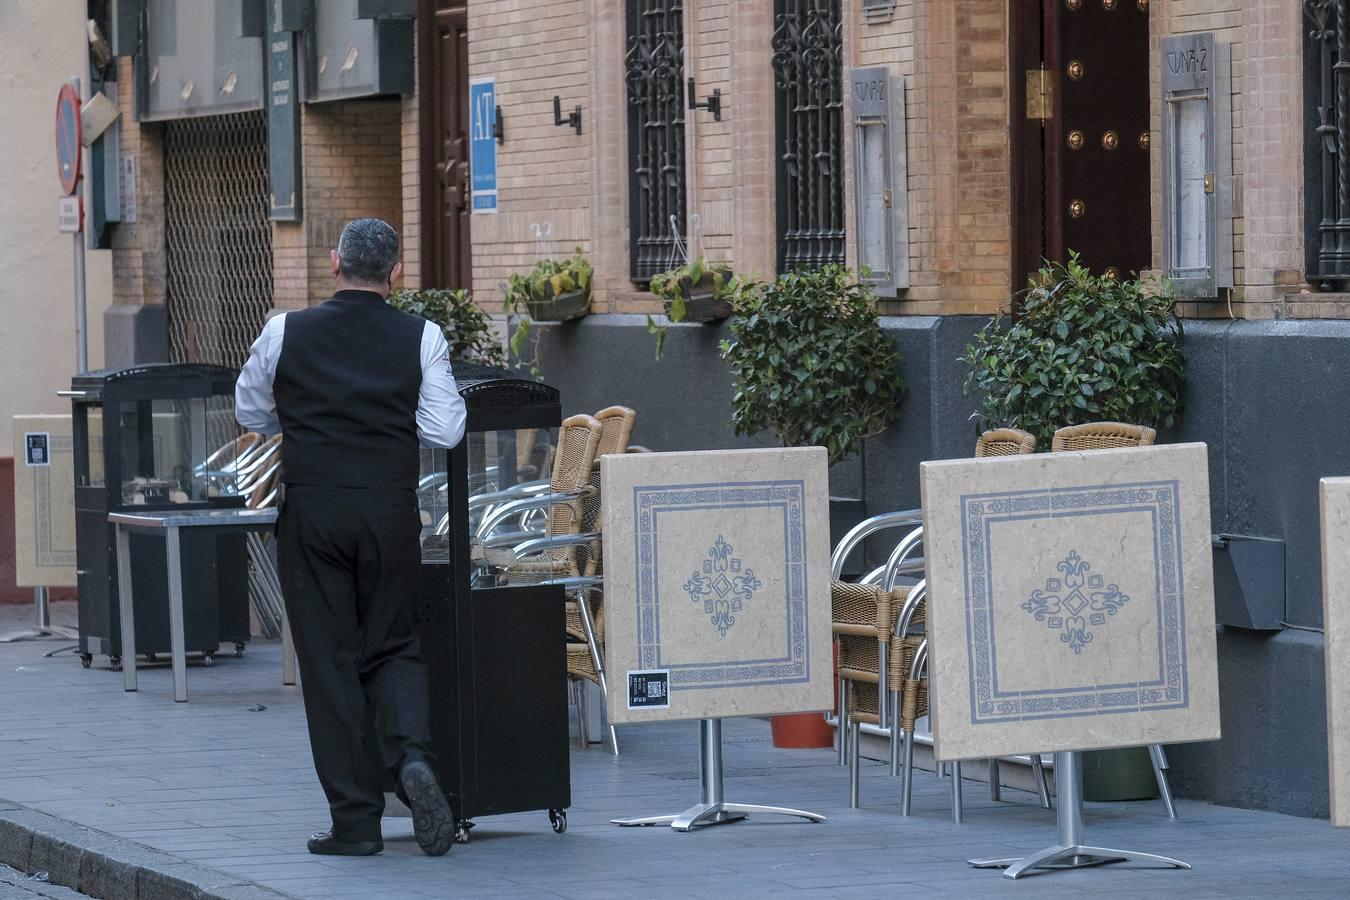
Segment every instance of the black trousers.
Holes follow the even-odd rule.
[[[286,485],[277,528],[279,572],[298,660],[315,767],[331,808],[333,832],[339,839],[354,841],[378,839],[384,806],[383,789],[406,763],[419,759],[431,763],[427,675],[412,617],[412,601],[420,560],[420,519],[413,490],[357,489]]]

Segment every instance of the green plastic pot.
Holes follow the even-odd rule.
[[[1159,795],[1147,747],[1134,747],[1083,752],[1083,796],[1086,801],[1107,802],[1156,799]]]

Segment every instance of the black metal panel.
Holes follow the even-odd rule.
[[[1310,281],[1341,282],[1350,279],[1350,71],[1350,0],[1303,0],[1305,25],[1304,49],[1305,169],[1305,217],[1308,275]]]
[[[840,0],[775,0],[775,27],[772,40],[776,106],[778,257],[780,272],[845,262],[844,154],[842,132],[842,19]]]
[[[643,282],[671,267],[676,236],[686,232],[686,166],[684,125],[683,0],[627,0],[627,34],[626,77],[628,94],[630,230],[630,271],[634,281]]]

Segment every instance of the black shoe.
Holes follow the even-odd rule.
[[[308,849],[311,854],[341,856],[369,856],[381,853],[383,849],[383,841],[379,840],[349,842],[335,838],[331,831],[313,834],[308,843]]]
[[[412,812],[416,839],[423,852],[430,856],[444,855],[453,847],[455,834],[455,819],[449,803],[441,790],[429,765],[421,760],[405,764],[399,775],[399,784]]]

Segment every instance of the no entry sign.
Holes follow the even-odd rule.
[[[72,84],[64,84],[59,92],[56,113],[56,145],[59,176],[63,192],[68,196],[75,193],[81,174],[82,139],[79,96]]]

